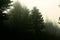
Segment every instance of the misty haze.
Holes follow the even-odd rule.
[[[9,40],[10,39],[16,40],[14,39],[21,40],[60,40],[60,0],[0,0],[0,33],[4,32],[4,34],[0,34],[3,36],[1,39],[3,38],[4,40],[7,39]]]

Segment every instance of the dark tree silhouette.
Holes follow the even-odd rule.
[[[42,21],[44,21],[42,16],[40,12],[39,13],[39,8],[38,10],[35,6],[31,12],[32,20],[31,18],[32,22],[32,26],[34,30],[35,28],[36,35],[39,36],[40,32],[44,27],[44,22]]]
[[[60,25],[60,18],[59,16],[58,22]]]
[[[12,28],[12,32],[24,32],[22,31],[26,30],[27,24],[28,26],[28,21],[29,9],[27,9],[27,8],[22,6],[17,0],[14,5],[14,8],[15,9],[11,10],[11,14],[10,19],[8,25],[9,23]]]
[[[2,31],[3,24],[3,20],[6,20],[7,18],[7,14],[2,12],[4,12],[4,10],[5,10],[10,6],[9,3],[13,2],[9,0],[0,0],[0,31]]]

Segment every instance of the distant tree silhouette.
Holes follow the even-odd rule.
[[[23,25],[25,30],[27,30],[29,27],[29,8],[28,10],[25,6],[24,9],[23,7],[24,11],[22,15],[23,19],[22,24],[23,22],[22,26]]]
[[[60,18],[59,16],[58,22],[60,25]]]
[[[12,26],[12,31],[15,32],[19,32],[23,31],[21,32],[25,31],[28,24],[28,21],[29,9],[27,9],[27,8],[22,6],[17,0],[14,5],[14,9],[12,10],[11,11],[11,18],[10,16],[11,20],[10,18],[9,23],[11,23],[10,26]]]
[[[9,0],[0,0],[0,32],[3,26],[3,20],[6,20],[7,18],[7,14],[2,12],[5,10],[11,5],[8,4],[12,2]]]
[[[39,36],[40,32],[44,27],[44,22],[42,21],[44,21],[42,16],[40,12],[39,13],[39,9],[38,9],[35,7],[34,7],[31,12],[32,20],[31,18],[32,22],[32,26],[34,30],[35,28],[36,35]]]

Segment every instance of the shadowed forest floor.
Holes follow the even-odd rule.
[[[60,40],[60,37],[58,37],[49,33],[45,32],[40,32],[40,34],[38,38],[37,35],[32,31],[26,31],[24,32],[16,32],[12,33],[10,32],[6,34],[2,34],[4,35],[3,38],[5,37],[5,39],[12,39],[15,40],[13,39],[22,40]]]
[[[60,40],[60,38],[56,36],[45,32],[41,32],[38,38],[37,35],[34,33],[30,32],[26,32],[23,34],[19,34],[21,35],[20,38],[21,36],[23,40],[26,40],[24,39],[29,40]]]

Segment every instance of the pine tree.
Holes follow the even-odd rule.
[[[38,10],[35,6],[31,12],[32,20],[31,18],[32,22],[32,26],[34,30],[35,28],[36,35],[39,36],[40,32],[44,27],[44,22],[42,21],[44,21],[42,16],[40,12],[39,13],[39,8]]]
[[[58,22],[60,25],[60,18],[59,16]]]
[[[3,26],[3,20],[6,20],[7,18],[7,14],[6,13],[2,13],[10,6],[9,3],[13,2],[10,0],[0,0],[0,32]]]
[[[14,5],[14,9],[12,10],[11,11],[11,16],[12,16],[9,22],[9,24],[10,22],[12,27],[14,28],[12,29],[14,33],[14,30],[16,32],[20,32],[21,31],[22,32],[27,29],[25,28],[28,27],[28,19],[29,9],[27,9],[27,8],[22,6],[17,0]]]

